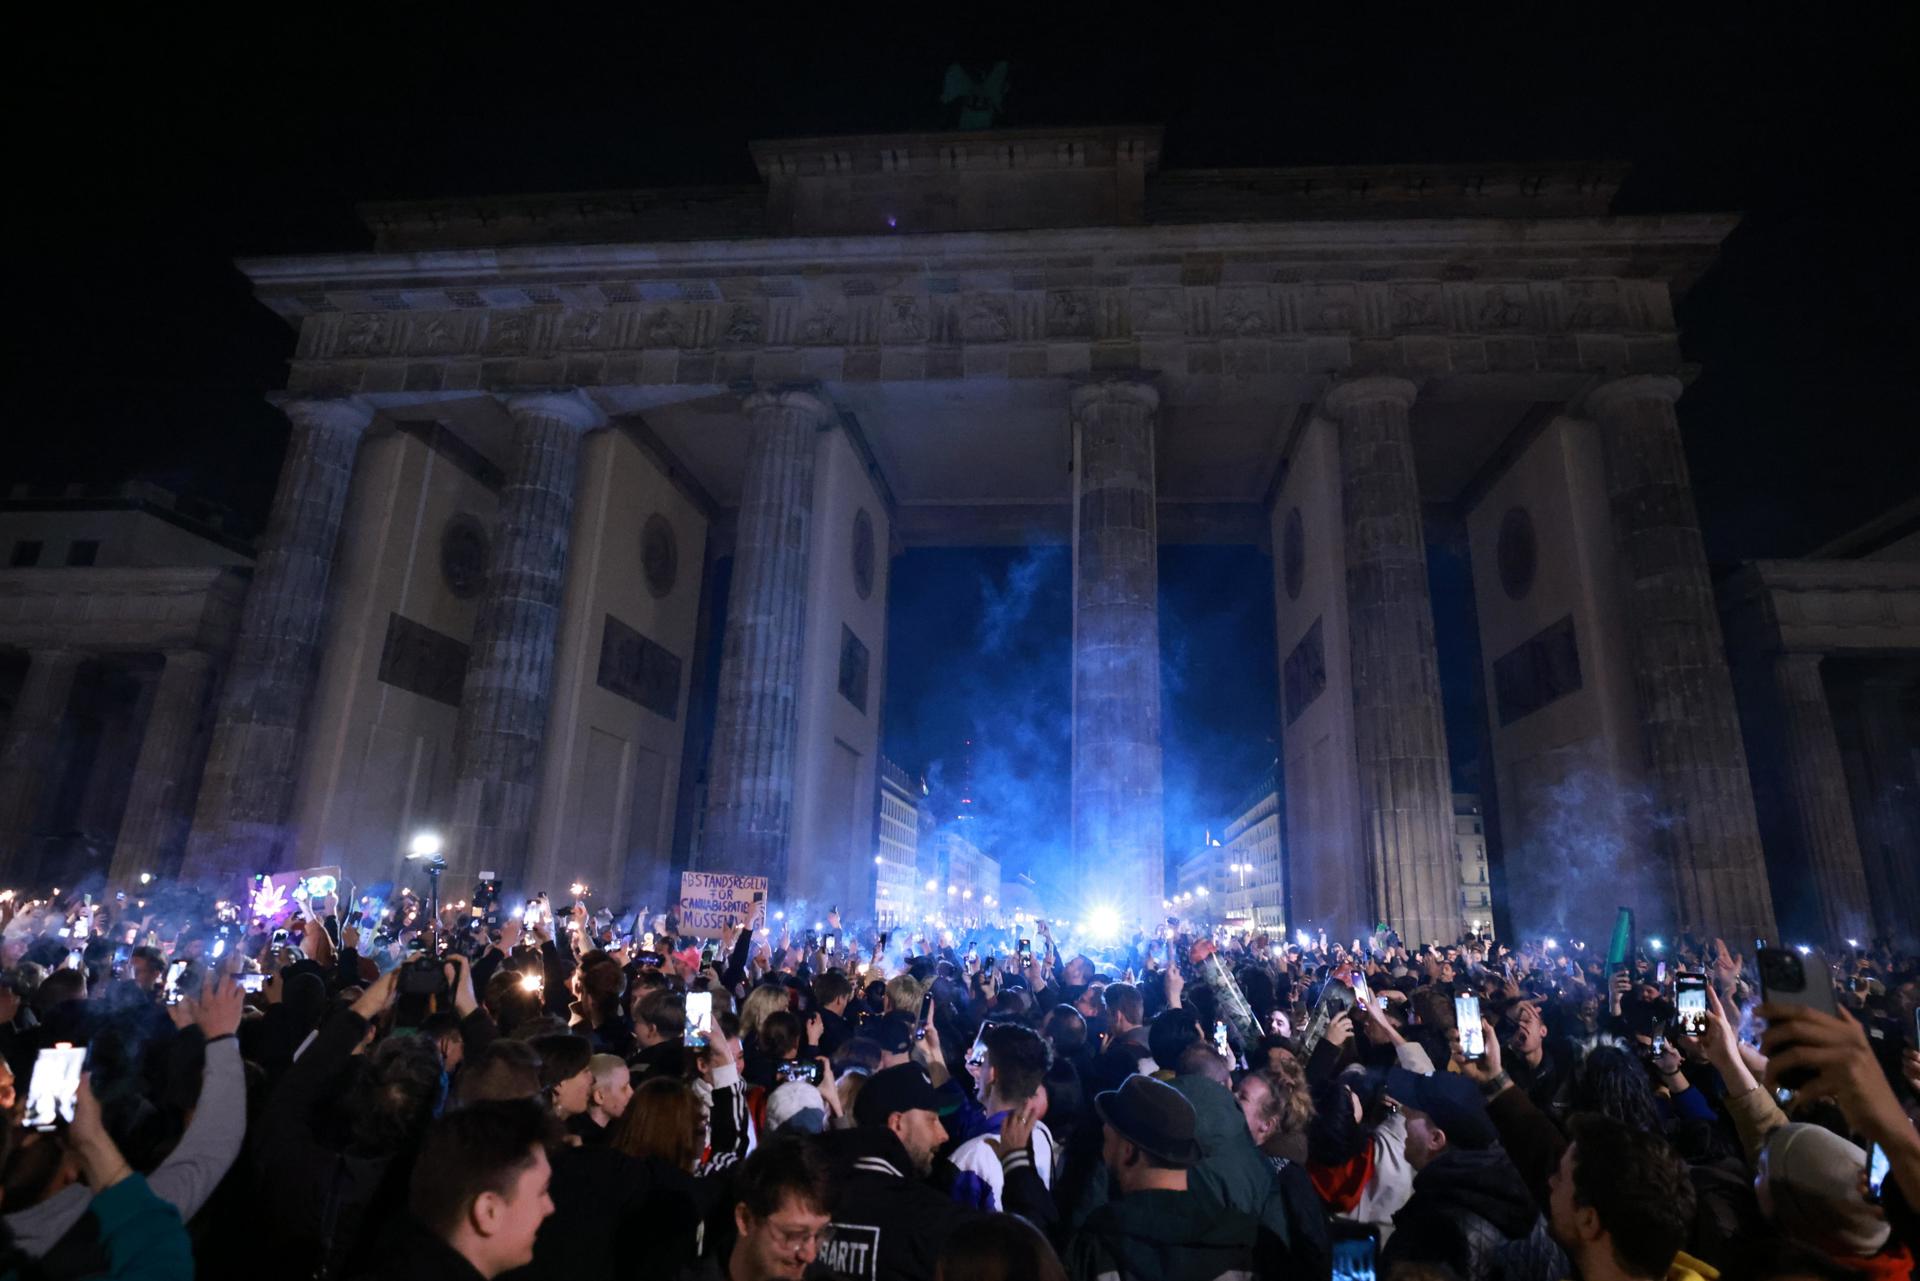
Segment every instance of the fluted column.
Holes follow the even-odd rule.
[[[510,885],[519,883],[526,866],[539,789],[582,436],[606,421],[601,411],[579,392],[516,396],[506,403],[513,422],[507,479],[500,496],[494,554],[478,609],[455,733],[455,808],[446,858],[462,874],[494,871]]]
[[[715,731],[710,758],[707,820],[699,861],[705,869],[768,877],[770,897],[785,896],[788,863],[817,435],[831,421],[831,406],[800,389],[753,392],[743,403],[750,430],[720,671]]]
[[[1702,934],[1744,939],[1776,936],[1774,912],[1717,609],[1674,408],[1682,386],[1671,377],[1638,375],[1609,382],[1587,396],[1587,409],[1601,426],[1612,520],[1626,594],[1632,657],[1649,769],[1663,821],[1648,835],[1650,843],[1673,871],[1681,926]]]
[[[1404,378],[1370,377],[1340,385],[1327,398],[1324,409],[1340,422],[1341,472],[1356,760],[1360,782],[1361,827],[1374,911],[1411,941],[1457,939],[1461,926],[1449,772],[1427,568],[1422,507],[1415,469],[1408,416],[1417,388]]]
[[[67,650],[37,650],[30,653],[28,667],[4,735],[0,737],[0,874],[10,879],[35,875],[38,852],[33,847],[46,797],[59,731],[84,654]]]
[[[260,544],[232,657],[225,673],[182,878],[208,881],[274,869],[285,846],[297,774],[302,724],[316,679],[328,608],[331,571],[356,452],[374,411],[359,399],[287,401],[280,407],[293,423],[268,524]]]
[[[1870,898],[1830,705],[1821,677],[1819,654],[1788,653],[1775,656],[1772,665],[1773,688],[1781,720],[1780,776],[1792,814],[1799,861],[1809,870],[1818,896],[1824,945],[1869,935]]]
[[[1865,768],[1864,821],[1859,832],[1876,924],[1874,935],[1892,938],[1896,947],[1911,950],[1920,944],[1920,839],[1920,776],[1916,776],[1914,744],[1906,723],[1903,705],[1912,684],[1897,677],[1872,676],[1862,682],[1857,704],[1860,754]]]
[[[211,656],[199,650],[180,650],[167,653],[152,699],[111,862],[110,882],[127,887],[143,872],[163,873],[185,834],[191,815],[188,805],[192,789],[191,772],[211,668]]]
[[[1143,381],[1122,380],[1082,386],[1072,396],[1074,454],[1072,835],[1075,867],[1085,892],[1117,908],[1128,925],[1157,920],[1166,891],[1160,707],[1155,446],[1158,391]]]

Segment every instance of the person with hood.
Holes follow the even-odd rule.
[[[1859,1146],[1821,1126],[1791,1122],[1747,1066],[1717,994],[1710,990],[1705,1052],[1728,1086],[1725,1102],[1753,1169],[1762,1213],[1790,1240],[1812,1247],[1844,1269],[1889,1281],[1910,1277],[1915,1266],[1910,1248],[1894,1238],[1887,1207],[1911,1206],[1920,1187],[1920,1139],[1885,1078],[1863,1028],[1853,1019],[1795,1007],[1762,1005],[1767,1086],[1778,1082],[1783,1073],[1812,1069],[1816,1075],[1799,1085],[1800,1094],[1836,1100],[1848,1124],[1868,1141],[1880,1143],[1889,1156],[1889,1195],[1880,1206],[1867,1201],[1861,1181],[1867,1154]]]
[[[1277,1166],[1255,1143],[1239,1101],[1231,1091],[1231,1078],[1226,1063],[1208,1043],[1191,1047],[1183,1056],[1173,1085],[1196,1111],[1196,1135],[1205,1159],[1195,1170],[1194,1185],[1221,1204],[1254,1217],[1260,1225],[1256,1251],[1263,1275],[1284,1275],[1292,1281],[1323,1281],[1332,1274],[1332,1244],[1325,1211],[1304,1168],[1283,1160]]]
[[[1567,1275],[1567,1261],[1552,1239],[1531,1191],[1499,1143],[1477,1084],[1458,1074],[1419,1075],[1396,1067],[1388,1075],[1387,1092],[1407,1114],[1406,1154],[1415,1172],[1412,1197],[1394,1217],[1394,1234],[1381,1251],[1378,1270],[1384,1276],[1399,1262],[1438,1264],[1449,1268],[1463,1281],[1554,1281]]]
[[[1197,1185],[1193,1175],[1203,1156],[1194,1108],[1180,1089],[1137,1073],[1116,1089],[1096,1095],[1095,1108],[1103,1125],[1103,1159],[1117,1197],[1093,1211],[1073,1236],[1063,1256],[1071,1281],[1204,1281],[1253,1275],[1259,1226],[1252,1216],[1226,1207]],[[1226,1103],[1238,1125],[1238,1111],[1228,1094]]]

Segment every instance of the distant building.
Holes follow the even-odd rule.
[[[106,486],[18,485],[0,501],[0,653],[0,865],[9,885],[76,884],[96,875],[130,887],[143,871],[166,877],[179,865],[207,750],[211,691],[237,631],[253,553],[227,511],[142,483]]]
[[[915,919],[920,892],[919,863],[920,838],[919,803],[923,798],[923,788],[895,763],[882,756],[879,768],[879,811],[876,829],[876,842],[873,910],[883,928],[903,919]]]
[[[1453,793],[1455,845],[1459,869],[1462,932],[1492,933],[1493,922],[1486,839],[1480,797],[1471,793]]]
[[[951,926],[978,925],[992,918],[1000,907],[1000,869],[998,861],[979,850],[963,832],[947,827],[937,833],[934,873],[921,885],[927,910]]]
[[[1209,837],[1178,859],[1174,866],[1174,882],[1170,897],[1176,909],[1183,915],[1198,915],[1207,907],[1214,895],[1225,888],[1225,848]]]
[[[1223,918],[1229,924],[1272,930],[1284,929],[1286,921],[1281,799],[1277,788],[1277,761],[1247,798],[1225,830],[1226,861],[1228,877]]]

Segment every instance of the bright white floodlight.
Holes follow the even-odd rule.
[[[431,858],[439,855],[443,847],[443,838],[436,832],[425,830],[415,833],[409,844],[409,856],[415,858]]]
[[[1122,927],[1121,915],[1115,907],[1107,905],[1093,907],[1087,916],[1086,923],[1090,935],[1097,940],[1110,940],[1118,937]]]

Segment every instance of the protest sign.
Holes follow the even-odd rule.
[[[260,875],[251,878],[247,900],[252,921],[278,926],[297,911],[307,916],[306,905],[309,899],[324,900],[327,895],[339,892],[341,869],[336,865]]]
[[[681,933],[704,938],[716,938],[727,924],[746,925],[766,899],[767,881],[765,877],[691,871],[683,873],[678,914]]]

